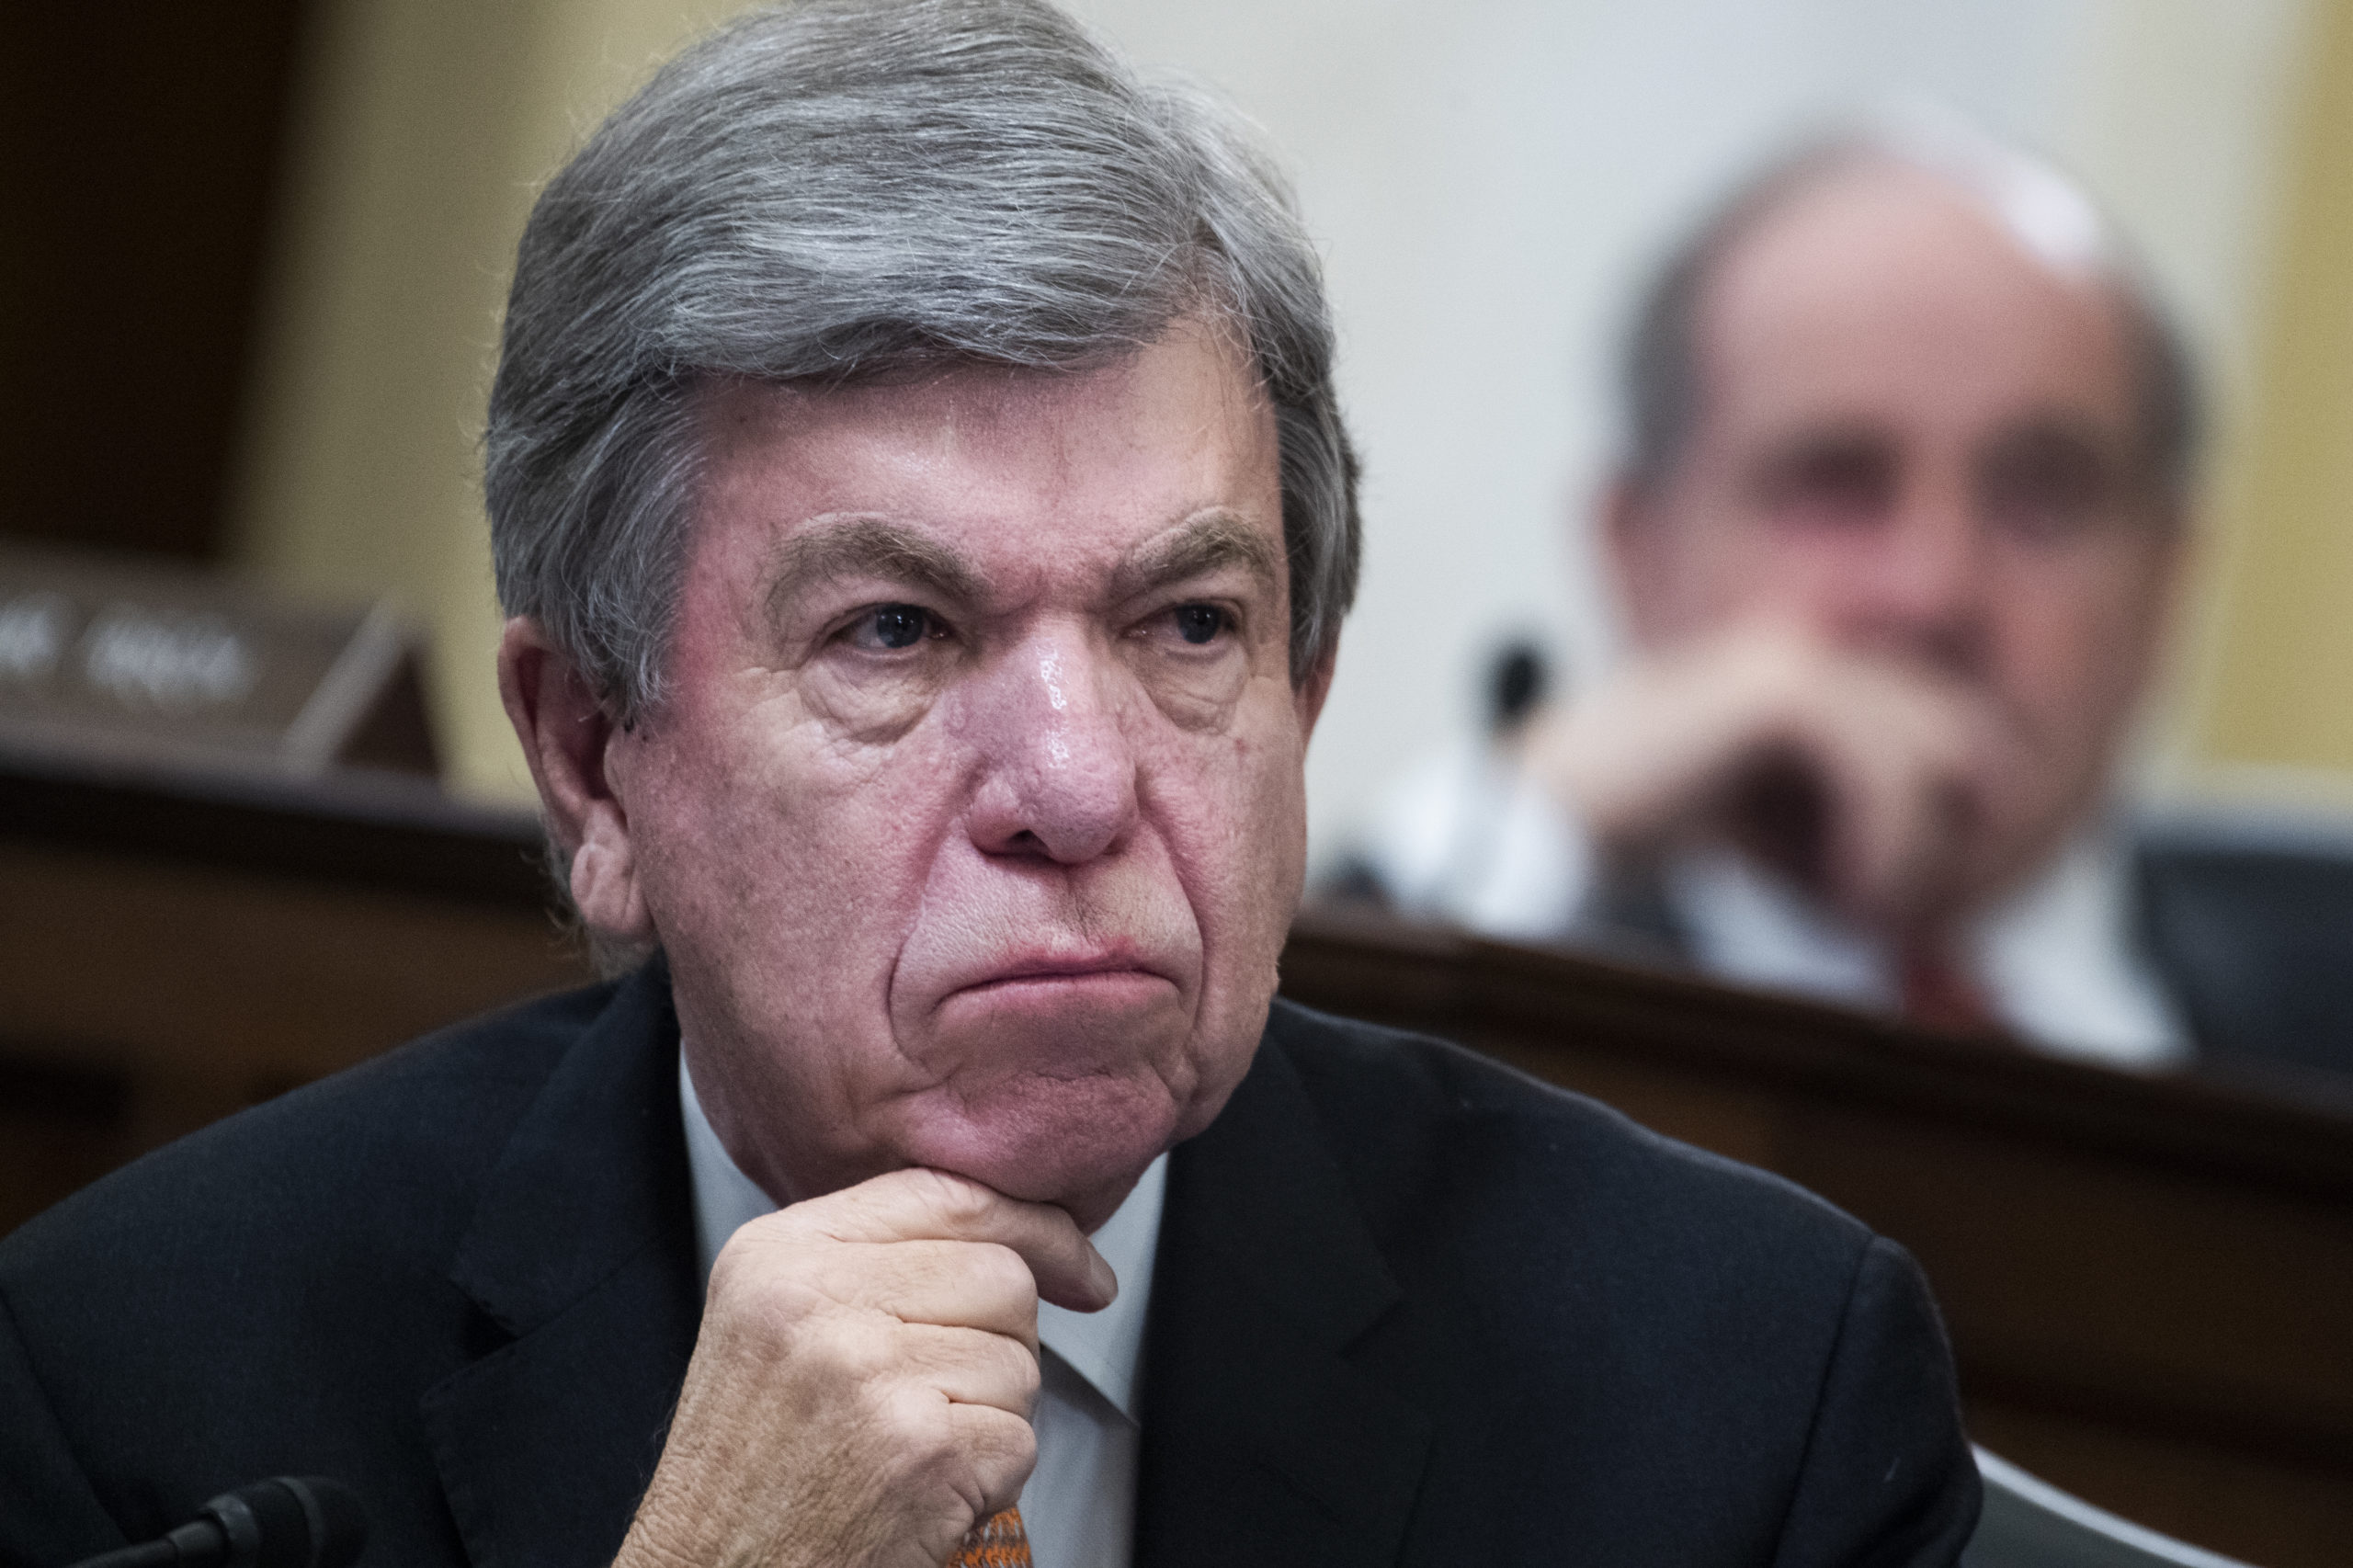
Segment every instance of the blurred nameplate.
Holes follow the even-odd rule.
[[[347,766],[434,774],[438,760],[424,705],[415,641],[382,606],[363,613],[338,613],[292,606],[200,570],[109,559],[0,550],[0,744],[15,751],[84,760],[309,777]]]

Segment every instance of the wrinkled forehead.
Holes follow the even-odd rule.
[[[1086,369],[1053,371],[960,361],[832,386],[737,379],[711,382],[702,393],[700,518],[755,525],[779,542],[814,531],[840,536],[845,519],[887,524],[899,538],[924,538],[976,563],[1051,565],[1056,557],[1117,559],[1156,533],[1211,512],[1280,543],[1279,465],[1273,412],[1246,358],[1227,334],[1191,324]]]

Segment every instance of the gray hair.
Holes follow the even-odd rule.
[[[966,362],[1061,372],[1117,361],[1192,314],[1225,323],[1246,347],[1275,415],[1291,603],[1290,669],[1299,682],[1333,649],[1358,575],[1358,468],[1332,386],[1333,335],[1317,259],[1280,174],[1226,110],[1196,90],[1147,84],[1045,0],[808,0],[755,13],[679,55],[602,126],[539,198],[521,243],[486,430],[485,486],[499,595],[507,613],[535,617],[624,722],[658,704],[698,482],[698,393],[721,378],[832,386]]]
[[[2192,476],[2202,419],[2193,359],[2178,330],[2109,221],[2079,186],[2049,164],[1948,117],[1916,110],[1803,142],[1744,179],[1671,250],[1637,305],[1620,366],[1625,429],[1624,471],[1637,483],[1654,487],[1671,477],[1700,417],[1701,379],[1697,322],[1708,289],[1722,265],[1749,233],[1796,199],[1858,168],[1891,165],[1937,176],[1983,200],[2027,248],[2055,264],[2084,272],[2105,283],[2120,310],[2134,358],[2142,470],[2168,503],[2178,503]]]

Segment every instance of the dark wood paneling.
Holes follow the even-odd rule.
[[[16,0],[0,8],[0,533],[55,541],[207,557],[215,554],[248,361],[304,5],[301,0]]]
[[[548,899],[536,825],[528,816],[457,806],[426,786],[394,778],[345,778],[319,786],[130,775],[94,779],[31,770],[0,772],[0,1230],[6,1230],[119,1164],[232,1111],[509,1000],[583,982],[589,972],[578,943],[560,929]]]
[[[544,912],[550,903],[541,837],[534,815],[454,801],[432,783],[398,774],[343,773],[323,780],[290,779],[263,772],[247,775],[173,772],[131,765],[98,770],[78,760],[54,761],[0,750],[0,840],[89,850],[142,862],[196,864],[329,886],[412,892],[438,902],[491,905],[512,912]]]

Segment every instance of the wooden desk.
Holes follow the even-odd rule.
[[[1310,1005],[1450,1037],[1613,1104],[1663,1131],[1788,1175],[1909,1246],[1925,1265],[1949,1315],[1975,1436],[1998,1452],[2120,1513],[2274,1568],[2353,1560],[2353,1108],[2188,1078],[2146,1079],[1909,1031],[1836,1010],[1336,914],[1303,916],[1284,961],[1285,992]],[[0,1230],[144,1149],[244,1105],[498,1003],[585,979],[585,962],[551,921],[529,818],[466,809],[390,779],[301,789],[131,777],[65,778],[0,761]]]
[[[586,979],[585,961],[551,917],[534,819],[453,805],[431,788],[392,777],[304,786],[139,775],[64,776],[0,758],[0,1233],[128,1159],[231,1112],[490,1006]]]

